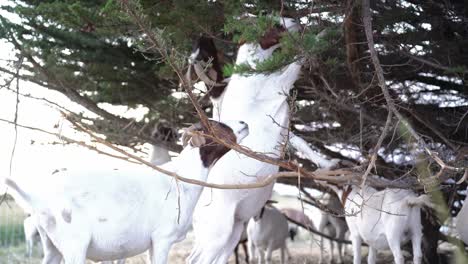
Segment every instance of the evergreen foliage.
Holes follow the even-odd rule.
[[[125,122],[96,108],[97,103],[104,102],[131,106],[142,105],[149,108],[148,120],[166,119],[175,127],[194,120],[193,108],[186,98],[176,98],[171,95],[180,89],[178,77],[168,63],[167,57],[171,58],[178,68],[184,68],[193,40],[201,34],[213,37],[219,50],[225,55],[223,68],[226,78],[234,73],[250,74],[255,71],[244,65],[233,66],[238,40],[256,41],[277,21],[274,17],[281,14],[299,19],[304,29],[297,33],[285,33],[281,41],[282,47],[274,56],[259,65],[255,72],[272,72],[295,60],[301,59],[306,62],[301,79],[294,90],[296,101],[291,128],[305,137],[319,149],[334,157],[344,158],[339,151],[331,151],[324,146],[339,145],[354,150],[362,157],[368,157],[380,135],[386,118],[385,101],[378,86],[369,56],[361,21],[360,0],[299,2],[295,1],[206,1],[184,0],[158,1],[119,1],[115,0],[85,1],[49,1],[26,0],[0,8],[21,17],[21,23],[12,22],[5,16],[0,16],[0,38],[17,43],[17,50],[29,54],[42,65],[43,70],[30,63],[25,66],[29,73],[25,78],[61,92],[103,117],[108,123],[100,124],[100,132],[111,134],[123,126]],[[468,51],[467,8],[462,0],[443,1],[373,1],[374,36],[392,96],[397,102],[400,111],[431,146],[448,160],[454,160],[460,150],[468,147],[467,95]],[[384,139],[384,146],[379,157],[378,172],[390,178],[399,178],[413,165],[403,157],[413,152],[405,141],[391,133]],[[161,50],[166,56],[153,52],[144,39],[145,34],[123,7],[122,2],[131,4],[158,38]],[[132,141],[147,141],[147,137],[131,134]],[[299,129],[304,125],[315,125],[312,130]],[[120,143],[126,142],[123,137],[110,139]],[[209,103],[204,103],[205,110],[210,108]],[[145,129],[143,135],[148,135],[149,131]]]

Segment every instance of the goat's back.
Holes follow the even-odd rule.
[[[346,216],[346,220],[349,226],[350,232],[354,234],[358,233],[365,242],[377,249],[388,249],[388,237],[398,237],[402,243],[408,241],[411,231],[415,228],[421,228],[420,217],[420,207],[409,205],[409,200],[417,197],[415,193],[409,190],[397,189],[387,189],[382,191],[378,191],[367,186],[361,194],[360,189],[354,188],[348,197],[345,206],[345,210],[347,214],[357,214]]]
[[[286,240],[289,234],[288,223],[286,218],[281,212],[274,208],[265,207],[262,217],[257,221],[252,218],[249,222],[247,227],[247,231],[248,239],[252,241],[256,247],[266,249],[268,245],[272,244],[272,250],[277,249],[283,247]]]

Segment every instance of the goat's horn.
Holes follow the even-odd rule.
[[[191,136],[190,132],[198,129],[202,129],[203,127],[201,123],[199,122],[198,122],[185,129],[185,131],[183,135],[182,134],[182,139],[183,147],[185,147],[188,143],[191,138]]]
[[[208,77],[204,71],[203,67],[198,63],[195,63],[193,66],[198,77],[208,86],[213,87],[218,87],[226,85],[223,83],[218,83],[212,80]]]
[[[466,169],[462,178],[458,181],[457,180],[457,184],[461,184],[467,180],[468,176],[468,169]]]

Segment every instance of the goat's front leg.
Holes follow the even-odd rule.
[[[315,151],[311,149],[311,148],[305,140],[289,131],[289,141],[290,145],[298,151],[302,153],[306,158],[314,163],[320,167],[320,168],[327,169],[332,167],[338,163],[337,159],[330,160],[326,159],[321,156]]]
[[[358,233],[357,235],[352,235],[351,239],[352,243],[353,251],[353,264],[360,264],[361,262],[361,250],[362,240]]]
[[[369,247],[368,260],[368,264],[375,264],[376,262],[376,258],[377,250],[374,248],[373,247]]]
[[[158,235],[153,234],[151,240],[151,246],[150,255],[151,263],[154,264],[166,264],[168,259],[169,252],[174,240],[171,238],[163,238],[156,236]]]

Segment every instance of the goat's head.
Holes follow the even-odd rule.
[[[223,82],[224,79],[222,69],[222,53],[219,53],[212,38],[202,35],[193,43],[192,52],[189,58],[189,70],[186,78],[191,82],[195,81],[199,79],[205,83],[208,89],[209,96],[215,99],[222,95],[227,84]],[[194,70],[193,75],[191,71],[192,66]]]
[[[288,226],[288,230],[289,236],[292,242],[295,238],[298,232],[298,228],[297,225],[293,225],[289,224]]]
[[[163,142],[167,142],[169,143],[176,142],[178,137],[177,131],[173,128],[168,125],[167,122],[158,122],[154,127],[151,133],[151,137],[157,141],[158,142],[162,141]]]
[[[257,43],[240,43],[241,45],[238,52],[236,62],[237,65],[244,64],[248,64],[250,67],[255,68],[257,63],[261,62],[269,58],[273,53],[280,45],[280,41],[284,33],[288,31],[293,32],[299,31],[300,27],[292,18],[287,18],[279,17],[276,18],[278,23],[273,26],[264,33]]]
[[[208,168],[215,164],[215,162],[231,149],[222,144],[215,142],[213,139],[203,136],[203,134],[210,134],[209,129],[205,127],[200,123],[197,123],[186,129],[182,139],[184,147],[188,144],[192,147],[199,148],[200,157],[205,167]],[[238,143],[249,134],[248,125],[242,121],[227,121],[223,123],[212,120],[208,120],[211,130],[215,136],[229,143]]]

